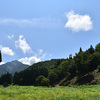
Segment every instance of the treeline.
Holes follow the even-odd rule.
[[[80,48],[78,53],[75,54],[75,56],[69,55],[69,58],[63,59],[53,59],[49,61],[40,62],[32,65],[26,69],[18,73],[16,72],[12,78],[11,80],[14,84],[23,85],[31,85],[48,86],[54,86],[54,85],[59,83],[59,82],[65,78],[67,79],[71,79],[76,76],[80,76],[84,75],[89,72],[91,72],[96,69],[99,68],[100,70],[100,42],[99,45],[98,43],[94,49],[92,45],[91,44],[90,48],[85,51],[82,50],[82,48]],[[0,81],[2,81],[4,76],[1,76]],[[0,82],[0,84],[2,83],[4,82]],[[6,76],[8,75],[7,73]]]

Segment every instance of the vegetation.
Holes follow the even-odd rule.
[[[99,69],[100,70],[100,42],[99,45],[98,43],[94,49],[92,45],[91,44],[90,48],[85,51],[84,52],[80,46],[79,52],[74,55],[76,56],[72,56],[72,54],[69,55],[69,58],[63,59],[53,59],[49,61],[40,62],[32,65],[30,66],[26,69],[18,73],[16,72],[13,77],[13,84],[24,85],[28,86],[26,85],[48,86],[48,85],[53,86],[57,84],[62,85],[69,85],[73,79],[74,80],[75,80],[73,85],[88,84],[94,84],[94,83],[92,82],[94,78],[95,80],[95,75],[92,73],[97,69]],[[98,80],[97,83],[95,82],[95,84],[98,84],[99,84]],[[100,71],[97,71],[98,74],[98,76]],[[83,80],[83,78],[86,81],[85,83]],[[2,80],[2,75],[0,79]],[[99,80],[100,78],[97,79]]]
[[[48,79],[42,75],[41,74],[38,78],[37,76],[35,83],[36,81],[36,85],[41,86],[49,86],[49,79]]]
[[[42,87],[26,86],[10,86],[6,88],[2,88],[4,87],[0,86],[0,100],[99,100],[100,98],[100,85],[82,85],[82,86],[66,87],[54,87],[56,88],[48,87],[50,88],[46,87]]]

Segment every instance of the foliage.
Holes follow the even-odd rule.
[[[9,73],[5,74],[0,77],[0,84],[4,84],[2,83],[7,82],[9,84],[13,83],[12,82],[12,75]]]
[[[41,75],[37,77],[35,81],[37,86],[49,86],[49,79],[48,79],[42,75]]]
[[[49,86],[50,81],[48,80],[50,79],[44,78],[43,78],[41,82],[42,86]]]
[[[50,84],[53,85],[55,84],[57,80],[57,76],[56,73],[55,73],[52,71],[50,71],[48,75],[48,79],[50,80]]]
[[[98,68],[100,72],[100,65],[98,65],[97,70]]]

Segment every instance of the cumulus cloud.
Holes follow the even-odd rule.
[[[23,63],[23,64],[32,65],[34,63],[40,62],[41,60],[41,59],[45,58],[46,54],[47,53],[44,53],[42,49],[38,49],[38,52],[34,54],[34,56],[27,58],[29,57],[22,58],[17,61],[19,61]]]
[[[22,34],[21,36],[20,34],[19,39],[18,41],[15,41],[15,45],[16,47],[21,49],[22,50],[24,54],[32,52],[32,50],[30,46],[28,44],[26,40]]]
[[[3,47],[1,44],[0,48],[2,53],[7,55],[14,56],[14,52],[12,51],[13,50],[8,47]]]
[[[8,35],[9,40],[10,39],[14,38],[14,35]]]
[[[70,11],[67,15],[66,13],[66,16],[68,19],[67,23],[65,25],[66,28],[69,28],[76,32],[83,30],[83,31],[87,31],[92,29],[93,25],[91,19],[89,15],[83,15],[75,14],[74,11]]]
[[[31,57],[27,58],[29,57],[27,57],[19,59],[18,61],[22,62],[23,64],[32,65],[34,63],[40,62],[42,60],[34,56]]]
[[[0,62],[0,65],[6,64],[4,62]]]

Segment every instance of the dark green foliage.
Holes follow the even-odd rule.
[[[35,85],[35,81],[38,76],[42,75],[46,77],[47,79],[48,75],[48,70],[50,66],[52,66],[57,65],[57,64],[59,60],[60,59],[51,59],[53,60],[42,62],[41,62],[34,64],[26,69],[20,72],[16,75],[13,76],[15,77],[19,77],[17,79],[15,78],[14,80],[18,80],[14,82],[14,84],[25,85]]]
[[[50,71],[48,75],[48,79],[50,80],[50,84],[53,85],[56,83],[57,79],[57,74],[55,72],[51,71]]]
[[[45,77],[42,75],[41,75],[37,77],[35,81],[36,85],[40,86],[39,85],[41,86],[42,85],[41,82]]]
[[[13,83],[18,84],[19,84],[19,76],[17,72],[15,72],[14,75],[13,79]]]
[[[98,65],[97,70],[98,68],[100,72],[100,65]]]
[[[100,43],[96,45],[95,50],[95,51],[100,53]]]
[[[9,73],[2,75],[0,78],[0,84],[4,84],[2,83],[7,82],[9,84],[13,83],[12,82],[13,77],[12,76],[10,73]]]
[[[93,54],[95,51],[92,45],[91,45],[89,49],[88,50],[90,54]]]

